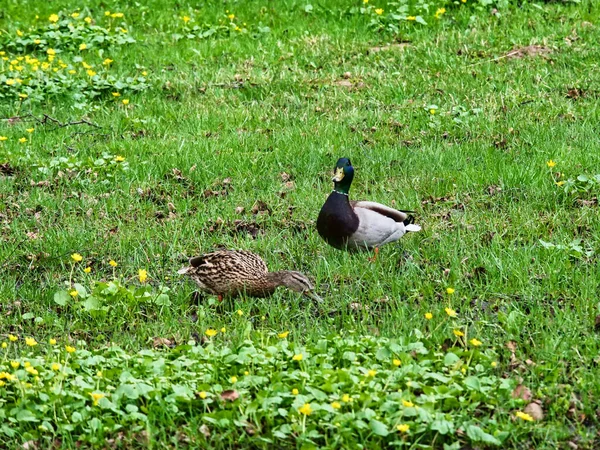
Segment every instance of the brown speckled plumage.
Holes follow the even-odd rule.
[[[267,297],[273,294],[277,287],[284,286],[313,298],[321,300],[312,292],[314,288],[306,276],[299,272],[289,271],[269,272],[267,266],[260,256],[247,251],[229,250],[223,250],[206,254],[190,259],[190,266],[184,268],[179,271],[180,274],[186,274],[195,281],[202,290],[215,295],[233,297],[243,294],[254,297]]]

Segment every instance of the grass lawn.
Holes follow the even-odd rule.
[[[597,448],[600,443],[600,300],[599,236],[600,8],[596,1],[532,3],[426,1],[389,3],[363,0],[227,2],[90,0],[41,2],[5,0],[0,16],[0,336],[0,440],[8,448],[146,448],[150,446],[176,448]],[[376,263],[366,253],[350,254],[328,247],[315,231],[316,217],[331,188],[332,167],[342,155],[352,160],[356,173],[350,196],[416,211],[421,230],[381,249]],[[325,302],[320,306],[282,288],[270,299],[241,298],[220,306],[213,297],[194,298],[195,285],[176,273],[192,256],[221,247],[251,250],[261,255],[272,270],[300,270],[311,277]]]

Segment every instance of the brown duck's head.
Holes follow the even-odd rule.
[[[314,292],[314,287],[306,275],[300,272],[294,271],[280,271],[269,274],[272,279],[280,286],[284,286],[294,291],[301,293],[310,298],[319,302],[324,300]]]

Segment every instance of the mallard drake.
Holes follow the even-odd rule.
[[[272,295],[277,287],[284,286],[294,291],[299,292],[317,301],[323,301],[314,291],[314,287],[305,275],[296,271],[287,271],[269,272],[266,264],[261,257],[249,251],[221,250],[189,259],[189,266],[181,269],[177,273],[189,275],[199,286],[203,291],[219,296],[219,301],[224,297],[234,297],[244,293],[253,297],[267,297]]]
[[[349,250],[362,249],[376,249],[382,245],[399,240],[407,232],[415,232],[421,230],[420,226],[413,224],[414,218],[409,211],[396,210],[375,202],[365,201],[350,201],[348,193],[354,176],[354,170],[348,158],[340,158],[334,169],[334,189],[327,199],[320,212],[317,221],[317,229],[319,234],[327,243],[336,248]]]

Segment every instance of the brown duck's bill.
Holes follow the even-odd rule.
[[[302,294],[318,302],[324,302],[324,300],[318,295],[313,291],[307,291],[309,290],[305,291]]]

